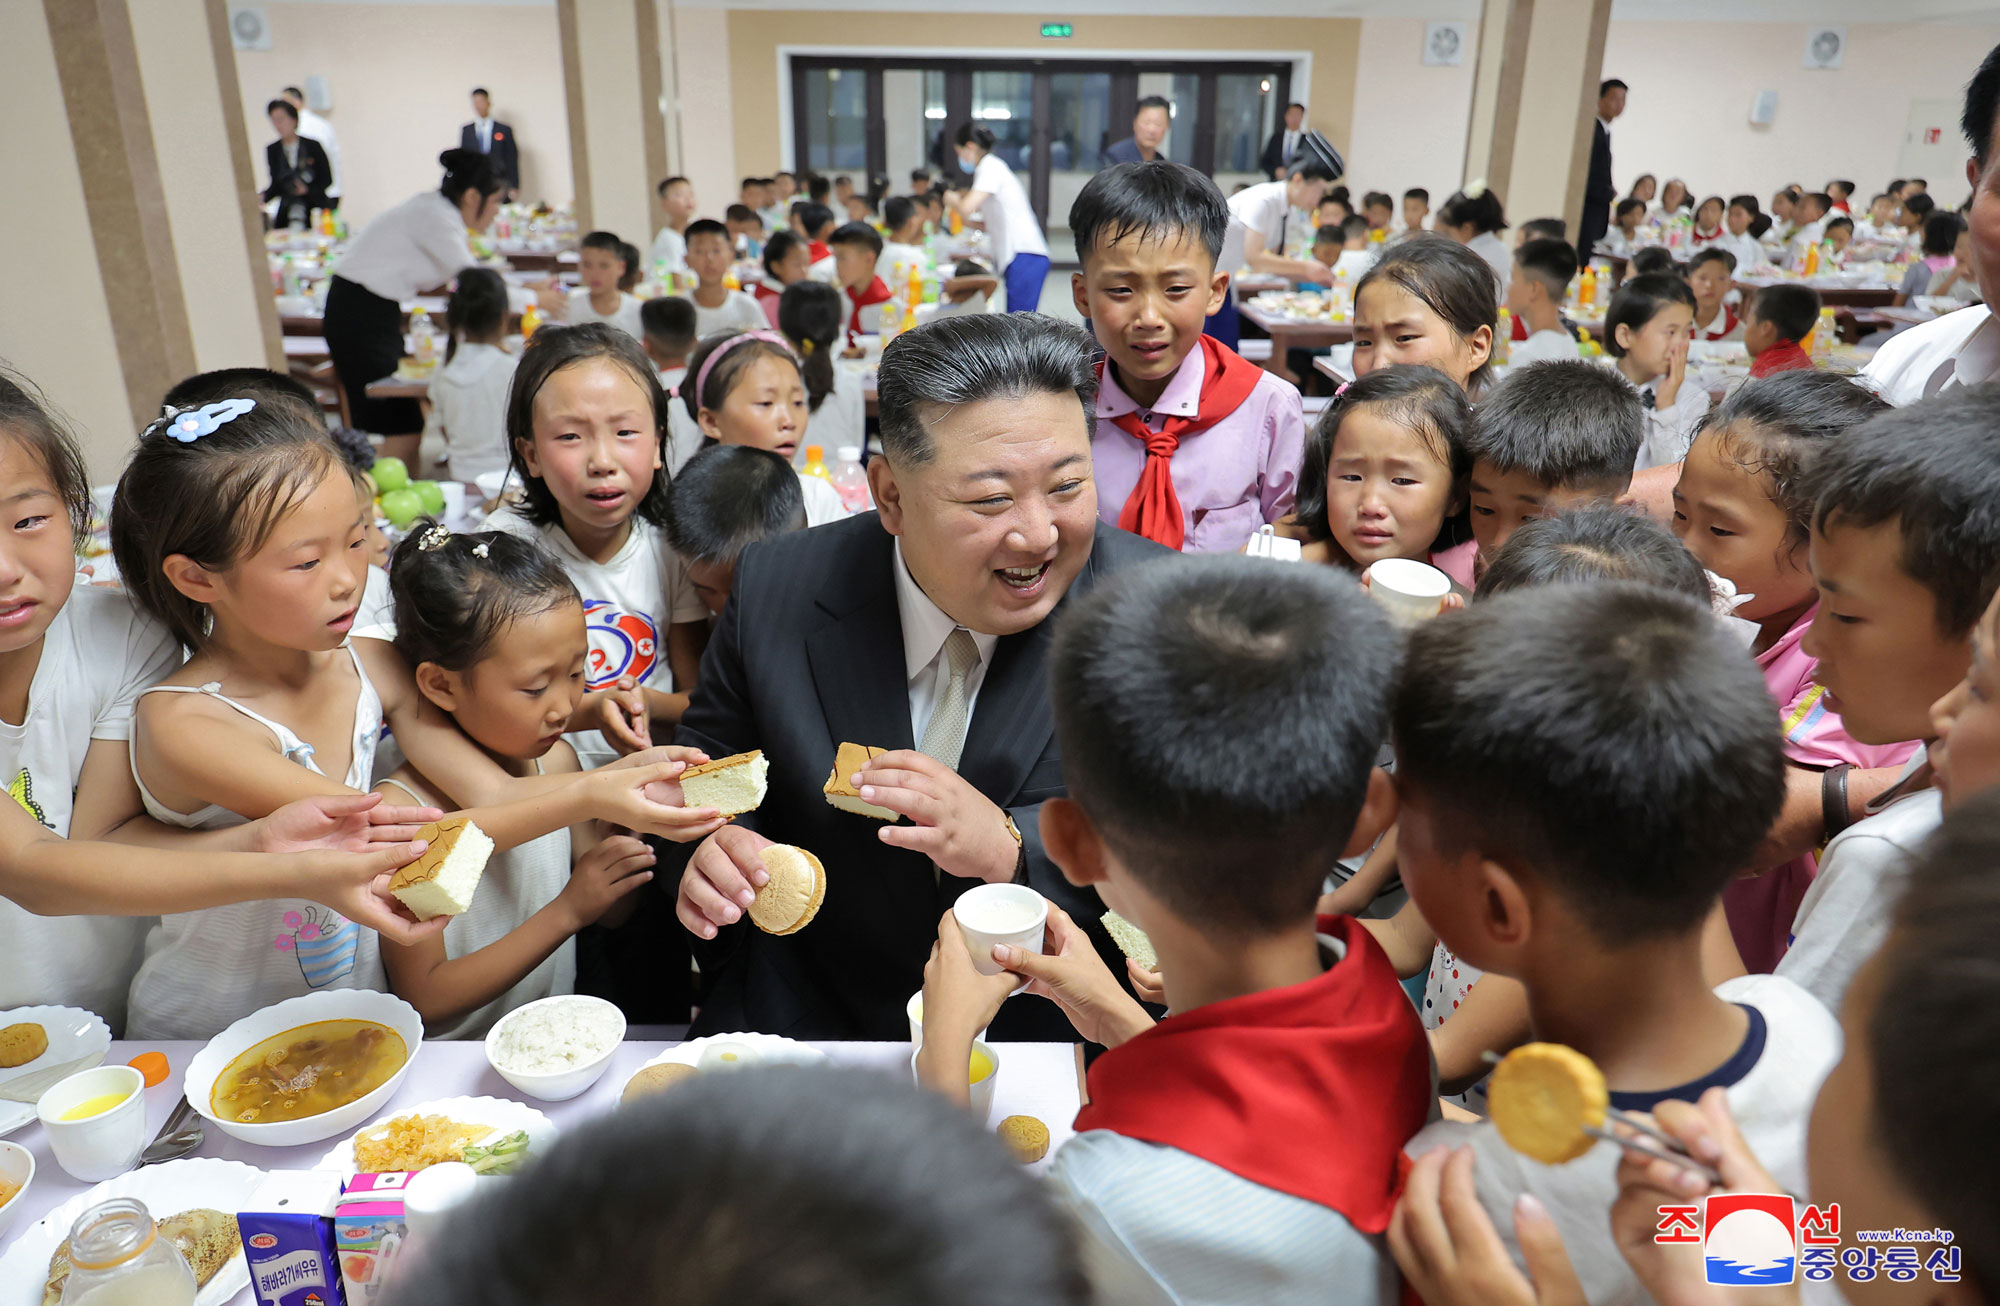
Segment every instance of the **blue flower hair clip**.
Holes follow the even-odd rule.
[[[253,410],[257,406],[254,399],[234,398],[191,409],[177,409],[170,405],[164,408],[162,417],[149,427],[147,434],[160,429],[166,436],[182,443],[190,443],[214,432],[221,426]]]

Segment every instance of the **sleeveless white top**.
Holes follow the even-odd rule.
[[[143,960],[131,986],[127,1039],[207,1039],[242,1017],[277,1002],[323,988],[385,988],[378,936],[317,902],[289,898],[231,904],[193,912],[166,915],[147,933]],[[351,644],[347,646],[359,678],[350,763],[342,782],[360,793],[372,783],[375,747],[383,722],[382,704]],[[286,727],[221,694],[218,681],[197,687],[155,686],[144,693],[198,693],[219,701],[272,731],[285,758],[322,776],[311,746]],[[246,818],[213,803],[191,814],[176,812],[158,803],[134,765],[134,774],[146,812],[163,823],[189,829],[219,829],[245,823]]]

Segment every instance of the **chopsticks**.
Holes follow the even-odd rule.
[[[1607,1120],[1624,1126],[1632,1134],[1624,1134],[1597,1126],[1585,1125],[1582,1130],[1586,1135],[1615,1144],[1633,1153],[1674,1165],[1701,1176],[1714,1186],[1723,1187],[1726,1181],[1716,1169],[1693,1158],[1678,1141],[1657,1128],[1641,1116],[1607,1105],[1605,1109]],[[1498,1065],[1503,1058],[1490,1050],[1482,1054],[1482,1059],[1491,1065]],[[1659,1146],[1648,1145],[1641,1137],[1655,1141]]]

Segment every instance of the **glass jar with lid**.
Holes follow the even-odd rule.
[[[63,1291],[62,1306],[193,1306],[198,1289],[191,1269],[171,1240],[158,1235],[155,1222],[144,1202],[120,1197],[87,1209],[74,1223],[69,1240],[71,1270]]]

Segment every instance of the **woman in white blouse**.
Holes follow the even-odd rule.
[[[963,167],[973,173],[969,190],[949,194],[946,201],[966,219],[983,213],[996,267],[1007,289],[1007,312],[1035,312],[1049,271],[1048,246],[1025,189],[1011,168],[995,151],[996,136],[988,127],[974,123],[962,124],[955,135],[957,155]]]
[[[438,190],[421,193],[373,219],[356,237],[340,261],[328,291],[323,329],[336,374],[347,395],[350,419],[357,428],[385,436],[385,451],[411,462],[416,455],[424,418],[416,400],[369,400],[366,384],[394,373],[405,351],[401,303],[425,290],[443,285],[475,261],[468,245],[468,230],[485,231],[501,203],[501,183],[485,154],[454,148],[439,156],[446,173]]]

